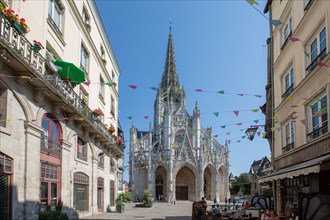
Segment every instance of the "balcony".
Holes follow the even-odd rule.
[[[320,53],[311,63],[306,69],[306,73],[308,74],[312,72],[318,65],[318,62],[323,60],[323,58],[327,55],[326,53],[326,49],[327,48],[323,49]]]
[[[294,149],[294,142],[291,143],[286,145],[287,146],[282,147],[282,154],[283,154],[293,149]]]
[[[33,99],[38,103],[46,97],[52,103],[55,110],[63,115],[65,122],[73,122],[77,128],[83,128],[99,145],[113,153],[119,155],[123,155],[124,151],[124,146],[117,146],[113,139],[113,138],[105,126],[97,117],[95,117],[92,111],[73,89],[69,82],[63,80],[55,73],[46,68],[47,61],[40,53],[33,51],[33,45],[22,35],[17,32],[6,18],[0,16],[0,58],[11,68],[18,84],[30,84],[34,91]],[[45,140],[42,146],[47,146]]]
[[[292,84],[284,93],[282,96],[283,101],[285,99],[293,92],[294,88],[294,84]]]
[[[317,138],[322,135],[327,133],[328,131],[328,126],[327,124],[319,128],[314,130],[311,132],[307,134],[308,140],[310,141],[316,138]]]

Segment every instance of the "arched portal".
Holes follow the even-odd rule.
[[[177,172],[175,182],[175,190],[176,200],[187,200],[194,201],[195,199],[195,195],[196,191],[195,187],[196,183],[196,177],[193,171],[189,168],[185,166],[184,166]]]
[[[227,193],[225,189],[226,189],[225,185],[226,177],[224,168],[223,166],[219,168],[219,183],[218,187],[220,195],[220,201],[224,201],[227,196]]]
[[[164,199],[166,195],[167,187],[167,173],[166,169],[162,166],[158,166],[155,172],[155,191],[156,199],[159,200],[164,200]]]
[[[206,167],[204,171],[204,189],[203,187],[204,192],[204,196],[206,199],[207,200],[213,200],[212,195],[213,197],[213,190],[214,192],[213,188],[214,188],[213,186],[212,175],[211,171],[209,167]]]

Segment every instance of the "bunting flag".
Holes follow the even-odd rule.
[[[262,135],[263,138],[266,138],[267,137],[267,133],[264,132]]]
[[[223,125],[219,127],[224,128],[227,127],[225,126],[227,125]]]
[[[79,118],[79,121],[84,121],[84,118]]]
[[[245,134],[243,137],[242,135],[242,139],[243,139],[247,136]]]
[[[257,135],[260,136],[261,132],[262,131],[257,131]]]
[[[294,108],[298,107],[298,105],[292,105],[289,107]]]
[[[253,95],[256,97],[262,98],[262,96],[260,95]]]
[[[148,119],[150,117],[148,116],[144,116],[144,119]]]
[[[175,88],[176,93],[177,92],[180,92],[182,90],[179,88]]]
[[[196,118],[200,118],[200,112],[196,112],[195,115]]]
[[[89,86],[91,83],[88,81],[82,82],[84,85]]]
[[[330,67],[324,63],[320,61],[318,61],[317,65],[321,67],[325,67],[323,66]]]
[[[279,133],[281,131],[281,127],[278,127],[277,130]]]
[[[200,89],[196,89],[195,92],[204,92],[204,91]]]
[[[235,141],[238,143],[242,141],[240,140]]]
[[[158,88],[156,87],[151,87],[149,88],[155,91],[157,91]]]
[[[233,112],[237,117],[239,113],[239,111],[233,111]]]
[[[219,137],[217,136],[219,135],[214,135],[215,138]]]
[[[304,119],[299,121],[305,126],[306,124],[306,119]]]
[[[20,78],[27,79],[31,79],[31,77],[30,76],[22,75],[21,74]]]
[[[259,123],[259,120],[254,120],[253,122],[257,123],[255,124]]]
[[[250,5],[254,5],[254,4],[258,5],[258,3],[254,0],[246,0]]]
[[[310,57],[310,53],[306,51],[304,51],[305,55],[309,58]]]
[[[292,100],[292,96],[290,95],[288,95],[287,98],[288,101]]]
[[[230,135],[231,132],[226,132],[226,135]]]
[[[290,36],[289,39],[291,42],[302,41],[298,38]]]
[[[129,85],[130,88],[135,89],[138,87],[135,85]]]
[[[213,113],[217,118],[219,116],[219,112],[215,112]]]
[[[216,93],[223,94],[224,94],[224,90],[221,90]]]
[[[276,27],[283,24],[280,20],[272,20],[271,23]]]
[[[239,126],[243,124],[241,123],[236,123],[236,125],[240,125]]]
[[[236,94],[239,96],[244,96],[244,94]]]
[[[170,132],[168,135],[168,138],[172,138],[172,134]]]
[[[108,82],[104,84],[110,87],[112,87],[114,85],[115,87],[116,83],[111,82]]]
[[[260,109],[253,109],[250,111],[257,113],[259,110]]]
[[[298,116],[292,116],[291,119],[294,120],[298,118]]]
[[[159,116],[162,118],[166,117],[162,114]]]
[[[210,131],[212,129],[210,128],[206,128],[207,131]]]
[[[132,120],[133,117],[131,116],[126,117],[130,120]]]

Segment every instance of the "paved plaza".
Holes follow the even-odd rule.
[[[168,203],[154,203],[153,207],[149,208],[137,208],[134,203],[128,203],[125,205],[125,209],[124,213],[119,213],[109,212],[83,218],[81,219],[91,219],[95,220],[104,219],[123,219],[128,220],[132,219],[137,220],[159,220],[163,219],[170,220],[191,220],[192,202],[186,201],[177,201],[175,205]]]

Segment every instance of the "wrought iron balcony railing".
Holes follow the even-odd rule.
[[[60,141],[51,139],[47,136],[44,133],[43,135],[42,133],[41,138],[40,148],[42,152],[46,152],[48,154],[56,155],[60,157],[61,157],[61,145]]]
[[[310,141],[316,138],[317,138],[322,135],[327,133],[328,131],[328,126],[327,124],[319,128],[314,130],[311,132],[307,134],[308,140]]]
[[[293,142],[289,144],[288,144],[282,148],[282,152],[283,154],[293,149],[294,149],[294,142]]]
[[[50,89],[59,96],[65,99],[67,105],[69,105],[74,108],[79,117],[83,118],[86,122],[106,139],[111,146],[117,148],[122,154],[124,151],[124,147],[116,145],[110,133],[103,123],[94,115],[92,111],[72,88],[67,81],[62,80],[58,75],[50,75],[46,74],[46,60],[40,53],[35,51],[32,44],[21,34],[13,27],[11,22],[4,17],[0,15],[0,44],[4,47],[23,65],[33,73],[35,77],[44,82],[47,86],[51,87]]]
[[[284,93],[282,96],[283,99],[287,98],[293,91],[294,89],[294,84],[292,84]]]
[[[327,55],[326,52],[326,48],[324,48],[320,53],[311,63],[306,69],[307,74],[311,73],[317,66],[319,61],[322,61],[325,56]]]

